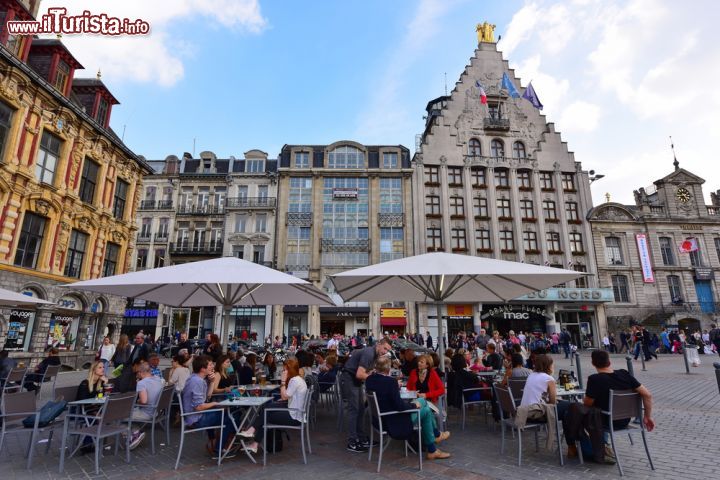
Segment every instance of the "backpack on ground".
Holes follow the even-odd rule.
[[[61,399],[56,401],[48,401],[39,411],[39,416],[38,427],[42,428],[46,427],[59,416],[60,416],[67,406],[67,402]],[[34,428],[35,422],[35,413],[23,419],[23,423],[24,428]]]

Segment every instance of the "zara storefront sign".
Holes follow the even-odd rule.
[[[538,300],[558,302],[580,302],[584,303],[591,302],[610,302],[614,301],[614,297],[612,288],[551,288],[535,292],[518,297],[513,300],[522,301],[532,301],[537,302]]]

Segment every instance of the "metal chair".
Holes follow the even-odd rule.
[[[417,424],[415,427],[418,437],[417,451],[419,460],[419,470],[422,471],[422,437],[420,413],[420,409],[415,409],[399,411],[380,412],[379,406],[375,392],[366,392],[369,408],[371,425],[370,432],[370,442],[368,461],[372,460],[372,454],[374,442],[374,432],[377,431],[379,435],[379,450],[377,472],[380,472],[382,460],[383,452],[386,447],[384,437],[386,434],[390,440],[390,436],[383,426],[383,418],[395,415],[410,415],[415,412]],[[408,456],[408,439],[404,439],[405,452],[405,456]]]
[[[447,402],[447,398],[446,393],[438,397],[436,404],[438,408],[438,412],[435,414],[437,426],[441,432],[447,430],[447,411],[448,407]]]
[[[314,385],[307,389],[305,397],[305,401],[302,411],[302,419],[299,425],[289,426],[290,425],[272,424],[268,422],[268,412],[281,411],[291,412],[292,411],[298,411],[298,409],[286,408],[266,408],[263,413],[264,417],[263,426],[263,466],[266,466],[268,430],[299,430],[301,435],[301,447],[304,465],[308,463],[305,452],[305,443],[307,437],[308,451],[311,455],[312,453],[310,442],[310,433],[309,428],[311,407],[314,390]]]
[[[169,382],[171,373],[172,372],[172,368],[164,368],[162,372],[163,379],[164,379],[166,383]]]
[[[608,427],[606,430],[609,434],[620,476],[624,475],[615,441],[615,430],[612,422],[619,420],[629,420],[635,418],[639,420],[639,425],[631,423],[619,431],[627,431],[631,445],[635,445],[631,435],[634,430],[640,430],[645,450],[651,469],[654,470],[654,466],[647,441],[645,427],[643,421],[643,413],[642,400],[640,394],[632,390],[626,390],[620,391],[610,390],[609,401],[609,411],[602,411],[602,413],[608,417]]]
[[[17,392],[21,390],[23,386],[25,377],[27,373],[27,367],[15,367],[10,371],[6,377],[3,382],[2,394]]]
[[[180,462],[186,434],[189,434],[206,431],[210,431],[220,429],[220,439],[222,437],[225,421],[225,409],[210,409],[199,412],[192,411],[190,412],[185,412],[181,394],[182,393],[176,392],[177,394],[180,413],[180,427],[181,425],[180,442],[176,461],[174,469],[177,470]],[[210,414],[216,412],[221,412],[220,424],[203,427],[197,427],[187,426],[185,423],[185,418],[189,416]],[[222,459],[222,455],[218,455],[217,463],[219,468]]]
[[[35,406],[35,394],[32,392],[14,392],[3,395],[0,418],[2,425],[0,432],[0,453],[2,449],[6,435],[29,433],[30,435],[26,453],[27,461],[26,468],[29,470],[32,464],[32,458],[34,451],[34,447],[37,442],[37,436],[40,430],[39,423],[40,418],[38,409]],[[23,420],[30,415],[35,415],[35,422],[32,429],[25,428],[23,424]]]
[[[63,400],[68,403],[75,401],[77,398],[78,386],[67,386],[53,389],[55,393],[54,398],[56,400]],[[53,423],[57,426],[62,426],[68,411],[67,409],[58,417],[57,417]],[[49,451],[54,435],[55,428],[51,428],[49,431],[48,441],[46,447],[46,455]]]
[[[339,432],[342,432],[344,425],[344,401],[342,397],[342,384],[341,386],[342,378],[341,370],[337,373],[335,385],[336,402],[337,424],[336,428],[337,428]]]
[[[522,452],[522,432],[533,430],[535,438],[535,451],[539,451],[538,431],[547,425],[547,421],[537,422],[528,422],[525,426],[520,428],[515,425],[515,420],[517,409],[512,393],[509,388],[497,385],[493,385],[500,414],[501,432],[501,454],[504,454],[505,442],[505,427],[509,426],[513,432],[517,431],[518,445],[518,466],[521,466]],[[558,446],[558,450],[560,465],[564,465],[564,460],[562,454],[562,446],[560,438],[560,430],[556,412],[555,418],[556,424],[556,439]]]
[[[65,428],[62,441],[59,472],[63,474],[67,441],[69,436],[76,435],[80,438],[88,437],[93,439],[95,454],[95,472],[99,475],[100,471],[99,464],[103,441],[107,437],[115,437],[115,454],[117,455],[120,442],[120,434],[125,434],[126,463],[130,463],[130,455],[131,425],[129,421],[135,404],[136,392],[130,392],[109,396],[96,416],[92,416],[77,414],[67,414],[65,420]],[[83,444],[79,441],[77,447],[70,453],[71,458]],[[84,422],[90,418],[96,423],[88,425]],[[70,426],[70,421],[76,419],[82,421]]]
[[[162,427],[166,434],[166,445],[170,444],[170,411],[174,396],[175,389],[174,385],[164,386],[153,408],[153,414],[151,419],[143,420],[133,418],[131,423],[142,424],[151,426],[151,453],[155,455],[155,428],[158,423]]]
[[[521,402],[524,391],[525,385],[526,385],[527,377],[523,378],[508,378],[508,385],[513,396],[513,398],[517,406]]]
[[[466,400],[466,394],[470,394],[478,391],[482,397],[483,392],[491,393],[492,391],[491,387],[487,386],[481,387],[465,388],[461,390],[461,400],[462,422],[462,430],[465,430],[466,410],[471,405],[483,405],[485,419],[487,424],[487,411],[488,407],[492,407],[492,400]]]

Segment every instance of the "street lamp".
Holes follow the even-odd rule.
[[[604,175],[600,174],[596,174],[594,170],[591,170],[587,173],[589,173],[589,177],[590,183],[592,183],[597,180],[604,178]]]

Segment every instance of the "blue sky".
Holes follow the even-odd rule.
[[[672,0],[568,0],[564,1],[414,0],[285,1],[275,0],[176,0],[169,2],[74,0],[44,0],[40,10],[59,3],[71,11],[83,9],[149,20],[153,33],[145,38],[111,38],[66,35],[63,39],[87,69],[82,76],[91,76],[101,67],[104,81],[122,103],[113,110],[112,126],[136,153],[155,159],[192,150],[196,138],[196,153],[208,149],[225,158],[257,147],[275,157],[284,143],[323,144],[346,138],[364,143],[403,144],[414,150],[414,136],[422,131],[425,104],[444,92],[444,71],[451,90],[476,46],[475,23],[486,20],[497,25],[496,34],[504,36],[498,45],[525,86],[531,78],[550,122],[554,121],[582,165],[607,176],[592,186],[596,204],[609,192],[615,201],[632,202],[632,190],[646,185],[670,172],[672,165],[668,136],[673,134],[680,164],[707,179],[706,194],[720,186],[714,143],[720,133],[720,97],[713,85],[720,75],[720,35],[713,23],[720,10],[713,0],[696,0],[692,9],[676,10]]]

